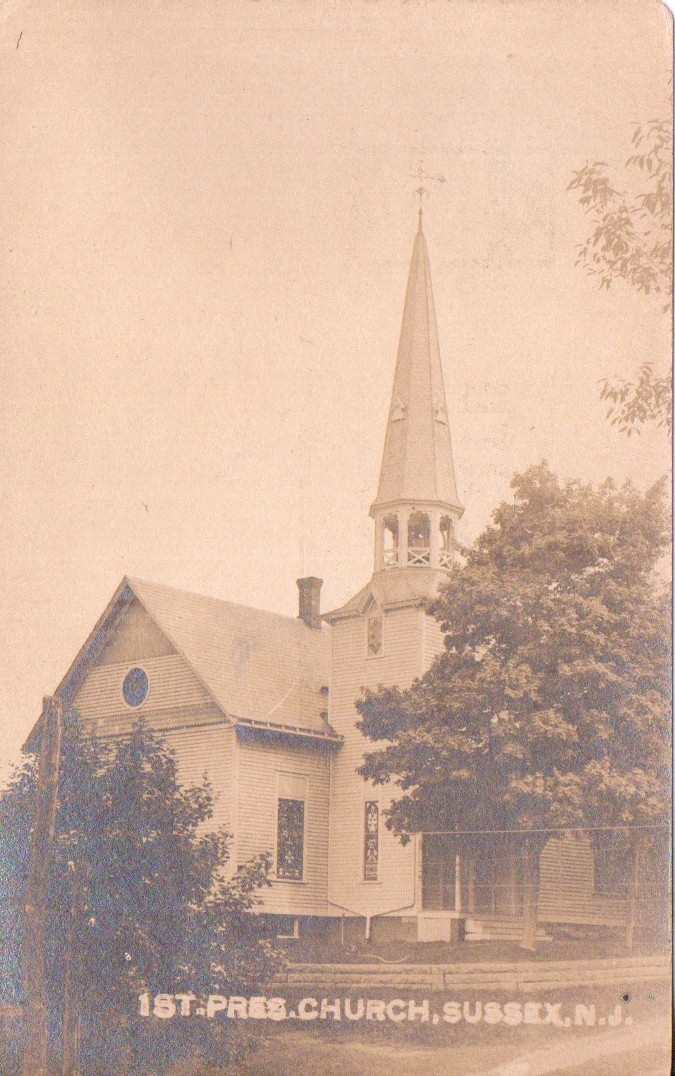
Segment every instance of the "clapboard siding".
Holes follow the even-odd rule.
[[[436,656],[444,651],[444,636],[438,621],[431,617],[425,615],[424,620],[423,661],[424,669],[429,668]]]
[[[98,666],[90,672],[74,697],[73,704],[85,721],[104,719],[119,715],[132,719],[140,713],[154,715],[162,711],[175,711],[184,708],[205,708],[214,711],[214,705],[209,694],[180,655],[175,653],[166,656],[149,658],[137,656],[133,661]],[[149,691],[146,700],[139,706],[133,709],[127,706],[122,696],[122,686],[125,675],[137,663],[148,673]]]
[[[210,782],[213,797],[213,814],[203,827],[208,830],[225,827],[228,833],[234,833],[234,806],[233,802],[234,780],[235,730],[221,726],[207,726],[172,729],[165,734],[166,743],[175,752],[179,781],[186,786],[202,784],[205,778]]]
[[[593,849],[590,841],[584,836],[567,836],[550,840],[542,853],[541,862],[538,913],[541,922],[610,925],[620,924],[625,918],[626,902],[622,899],[616,899],[594,893]]]
[[[375,788],[355,773],[365,751],[373,747],[354,727],[359,716],[354,706],[363,686],[375,689],[380,685],[407,687],[423,670],[423,613],[418,607],[387,611],[384,616],[383,654],[375,658],[366,657],[366,623],[362,616],[336,622],[333,629],[332,689],[330,719],[337,732],[344,736],[344,745],[335,753],[331,789],[330,872],[329,899],[340,909],[360,915],[378,915],[408,906],[415,900],[415,842],[403,847],[385,827],[382,815],[396,791],[382,786]],[[377,882],[365,882],[363,876],[364,805],[367,799],[378,799],[380,806],[379,877]]]
[[[263,741],[239,739],[237,747],[237,860],[240,865],[252,856],[265,852],[275,855],[277,814],[277,773],[295,774],[307,778],[307,798],[305,804],[304,880],[300,882],[273,881],[272,886],[262,890],[260,910],[287,915],[329,915],[331,911],[327,904],[328,832],[330,765],[328,753],[317,749],[285,747]]]

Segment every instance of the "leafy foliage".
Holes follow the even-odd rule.
[[[651,363],[647,362],[641,365],[636,381],[619,378],[604,381],[600,397],[611,403],[606,416],[619,430],[629,436],[634,432],[640,432],[639,427],[647,422],[653,422],[659,427],[665,428],[672,436],[672,378],[668,375],[660,375],[655,372]]]
[[[622,280],[646,295],[657,294],[665,297],[664,312],[671,309],[673,274],[672,216],[673,210],[673,131],[671,121],[652,120],[645,124],[635,124],[632,138],[633,152],[626,161],[627,179],[638,182],[632,191],[613,185],[606,162],[595,161],[574,172],[567,189],[580,191],[579,202],[592,218],[593,228],[586,241],[578,247],[577,265],[582,265],[589,274],[599,278],[601,288],[609,288],[614,281]],[[604,381],[601,397],[611,404],[607,415],[620,431],[629,435],[646,422],[654,422],[672,433],[672,380],[669,374],[656,374],[649,362],[644,362],[635,382],[617,378]]]
[[[641,189],[634,193],[615,186],[609,176],[607,163],[600,161],[589,163],[574,173],[567,189],[580,191],[579,202],[593,219],[593,229],[587,240],[579,247],[577,263],[583,265],[590,274],[600,277],[600,286],[607,289],[616,279],[622,279],[641,292],[664,294],[669,302],[672,283],[672,204],[673,186],[672,163],[672,122],[653,119],[645,125],[635,124],[632,141],[635,152],[626,160],[626,169],[641,176]]]
[[[641,495],[628,485],[617,489],[609,479],[597,489],[575,482],[560,483],[544,463],[513,478],[514,500],[497,508],[491,524],[465,554],[465,566],[455,568],[430,610],[445,632],[445,650],[410,690],[386,689],[367,691],[357,705],[364,734],[382,746],[367,754],[360,772],[376,783],[394,782],[402,791],[388,811],[388,825],[402,837],[420,830],[530,830],[584,826],[658,825],[667,821],[669,805],[669,602],[654,584],[652,572],[669,539],[661,485]]]
[[[272,976],[279,958],[250,915],[258,889],[268,883],[269,857],[259,856],[228,876],[229,836],[206,825],[213,813],[213,796],[208,784],[184,788],[178,781],[175,760],[156,733],[140,720],[127,740],[105,743],[86,734],[76,714],[69,714],[63,732],[55,847],[51,874],[48,977],[53,1035],[58,1038],[64,985],[65,943],[71,898],[73,863],[86,863],[88,869],[87,920],[81,936],[86,992],[83,1020],[83,1070],[107,1073],[163,1071],[172,1060],[185,1055],[224,1060],[242,1047],[223,1021],[190,1019],[161,1021],[138,1016],[138,996],[142,991],[198,994],[254,992]],[[0,906],[6,940],[2,986],[6,1001],[20,997],[20,909],[27,872],[28,840],[35,799],[36,763],[29,758],[0,798]]]

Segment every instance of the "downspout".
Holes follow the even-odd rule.
[[[415,839],[413,846],[413,889],[412,900],[402,905],[384,909],[375,916],[365,915],[366,922],[365,933],[366,940],[370,940],[371,926],[372,919],[382,916],[406,910],[415,906],[416,902],[416,894],[418,859],[417,851],[418,843]],[[330,891],[330,872],[332,859],[331,852],[330,829],[329,825],[328,854],[327,879],[327,903],[342,910],[359,917],[364,917],[362,912],[332,900],[328,895]],[[331,755],[329,771],[331,793],[333,784],[333,755]]]
[[[326,897],[327,903],[331,905],[358,917],[362,917],[362,913],[330,899],[328,895],[330,891],[330,874],[332,858],[331,851],[331,826],[329,823],[328,836],[327,882]],[[329,804],[332,800],[333,780],[333,761],[334,757],[331,753],[329,761]],[[366,917],[366,938],[369,938],[370,928],[370,917]]]

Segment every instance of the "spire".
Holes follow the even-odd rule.
[[[457,492],[427,250],[422,224],[422,209],[420,205],[405,300],[396,367],[377,496],[371,510],[373,516],[379,508],[401,502],[414,505],[418,502],[432,503],[452,510],[456,518],[463,512]]]

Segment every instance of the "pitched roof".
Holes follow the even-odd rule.
[[[456,483],[427,249],[420,210],[419,227],[415,238],[407,286],[397,360],[378,491],[373,507],[397,501],[425,501],[440,502],[461,510]]]
[[[447,581],[447,572],[412,568],[375,573],[370,582],[342,606],[325,614],[324,618],[330,623],[334,620],[362,614],[365,610],[371,596],[383,608],[408,605],[420,605],[436,596],[440,584]]]
[[[234,719],[278,728],[301,729],[327,734],[332,731],[322,715],[327,699],[320,689],[330,683],[330,629],[312,630],[301,620],[137,579],[129,579],[128,584],[142,604],[203,682],[225,714]]]
[[[326,688],[330,686],[331,632],[327,625],[318,630],[309,628],[302,620],[176,589],[148,581],[124,578],[55,692],[73,694],[113,634],[135,596],[195,673],[226,717],[233,723],[272,733],[306,736],[340,743],[342,738],[333,730],[324,715],[328,704]],[[25,742],[29,749],[40,725],[39,719]]]

